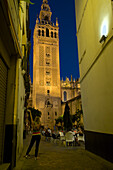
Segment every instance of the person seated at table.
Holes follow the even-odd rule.
[[[46,140],[47,141],[48,141],[50,136],[50,134],[46,128],[45,134]]]
[[[83,136],[83,132],[80,126],[78,128],[78,132],[80,136]]]
[[[57,138],[54,130],[52,132],[52,138],[55,139]]]

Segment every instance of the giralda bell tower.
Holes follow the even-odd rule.
[[[41,120],[42,124],[46,127],[53,127],[55,123],[55,119],[59,117],[61,114],[61,102],[60,81],[60,76],[59,55],[59,34],[58,19],[56,19],[56,24],[55,26],[53,22],[52,24],[51,17],[52,13],[50,9],[50,7],[47,0],[43,0],[43,2],[41,6],[41,10],[39,16],[39,20],[37,16],[37,18],[34,33],[33,60],[33,104],[34,108],[39,109],[42,113]]]

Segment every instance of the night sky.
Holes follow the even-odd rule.
[[[60,74],[61,80],[63,76],[64,81],[66,77],[66,76],[70,79],[72,75],[75,80],[78,78],[79,78],[79,74],[78,57],[77,43],[76,30],[75,11],[74,5],[74,0],[48,0],[52,14],[52,15],[51,19],[54,24],[56,24],[56,17],[58,18],[59,26],[59,32],[60,58]],[[31,4],[29,10],[30,20],[31,38],[31,42],[30,61],[30,71],[31,81],[33,82],[33,39],[33,31],[35,26],[37,15],[37,13],[39,17],[39,14],[43,0],[32,0],[30,1],[34,3],[32,6]]]

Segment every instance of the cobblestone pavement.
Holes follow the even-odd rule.
[[[113,164],[107,161],[96,155],[89,152],[84,149],[84,145],[71,147],[72,146],[66,147],[65,147],[62,145],[56,144],[49,142],[47,142],[43,139],[41,140],[39,152],[39,157],[41,157],[37,160],[35,160],[34,153],[34,148],[32,148],[32,150],[30,154],[31,155],[29,159],[24,158],[25,153],[30,141],[30,140],[29,136],[27,141],[26,141],[24,149],[22,154],[20,158],[17,162],[17,164],[16,168],[13,169],[16,170],[113,170]]]

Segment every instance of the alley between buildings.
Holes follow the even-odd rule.
[[[14,170],[56,170],[109,170],[107,169],[112,170],[113,168],[113,164],[105,160],[100,157],[89,152],[85,150],[84,145],[85,144],[81,143],[81,146],[73,146],[75,147],[70,146],[66,147],[62,145],[49,142],[45,141],[44,137],[42,137],[40,145],[39,155],[39,159],[35,161],[34,152],[35,147],[32,148],[30,155],[30,156],[27,160],[24,156],[25,154],[30,141],[30,136],[27,136],[27,139],[24,140],[24,149],[22,154],[18,160],[17,163],[16,168],[15,166]]]

